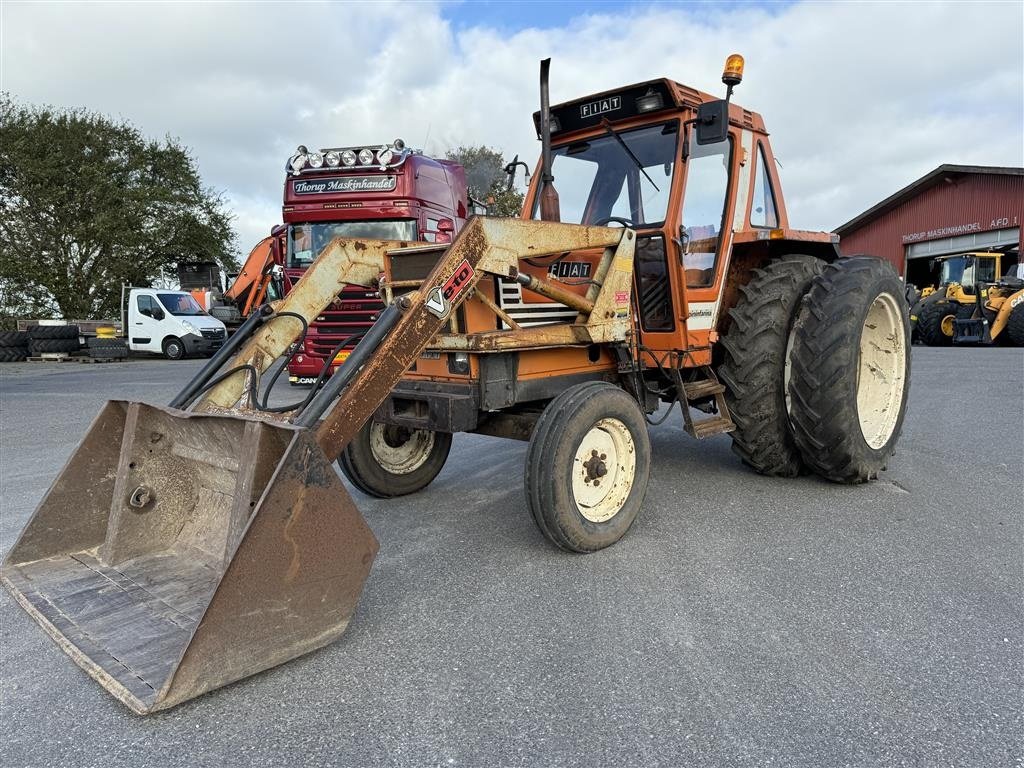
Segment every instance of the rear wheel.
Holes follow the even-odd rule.
[[[550,402],[537,422],[527,452],[525,478],[527,502],[534,520],[545,537],[561,548],[576,552],[591,552],[613,545],[626,533],[639,513],[648,485],[651,449],[644,415],[633,398],[617,386],[604,382],[589,382],[571,387]]]
[[[452,438],[451,433],[381,424],[370,420],[360,431],[346,448],[338,461],[343,473],[355,487],[367,494],[381,498],[390,498],[410,494],[425,488],[443,468],[451,448]]]
[[[162,347],[163,353],[166,358],[170,360],[179,360],[185,357],[185,350],[183,342],[175,336],[164,340]]]
[[[939,300],[930,302],[924,302],[919,313],[916,327],[918,335],[925,344],[931,346],[948,346],[952,344],[954,325],[960,305],[955,302],[951,302],[943,298]]]
[[[821,476],[837,482],[857,483],[876,478],[891,456],[903,424],[910,380],[909,323],[901,282],[889,263],[869,257],[855,257],[830,264],[813,284],[795,324],[790,387],[794,436],[806,464]]]
[[[731,434],[733,451],[748,465],[762,474],[789,477],[798,475],[802,467],[800,453],[793,439],[789,416],[787,389],[791,330],[801,301],[815,276],[821,273],[824,262],[809,256],[791,255],[770,263],[764,270],[755,270],[753,278],[740,289],[741,297],[730,313],[731,325],[721,341],[725,356],[718,372],[726,388],[726,401],[736,428]]]

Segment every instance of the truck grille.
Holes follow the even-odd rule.
[[[339,299],[317,317],[306,340],[306,353],[314,356],[325,357],[331,353],[335,346],[347,337],[367,330],[375,321],[384,307],[382,302],[375,292],[365,291],[361,292],[353,291],[347,295],[343,293]],[[358,340],[353,340],[344,346],[348,348],[354,347]]]
[[[205,339],[214,340],[223,340],[225,337],[225,329],[201,329],[201,334]]]

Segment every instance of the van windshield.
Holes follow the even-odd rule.
[[[417,237],[415,219],[400,219],[398,220],[383,220],[328,222],[288,225],[288,267],[293,268],[306,268],[311,264],[322,249],[334,238],[359,238],[389,240],[414,241]]]
[[[158,293],[157,296],[160,302],[166,309],[171,314],[175,316],[196,316],[205,315],[206,313],[191,295],[186,293]]]

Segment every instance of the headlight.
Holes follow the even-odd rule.
[[[332,150],[325,154],[324,158],[328,166],[333,167],[337,167],[340,163],[340,156],[338,152]]]
[[[393,153],[389,146],[384,145],[377,151],[377,159],[382,168],[386,166],[393,158]]]
[[[194,325],[187,321],[181,321],[183,326],[186,330],[188,332],[195,335],[201,335],[201,332]]]
[[[373,151],[365,148],[360,150],[358,154],[358,159],[361,165],[368,165],[372,164],[374,158]]]
[[[308,160],[310,167],[315,168],[321,168],[324,163],[324,158],[322,154],[318,152],[313,152],[308,155]]]
[[[342,163],[346,166],[355,166],[357,159],[356,153],[351,150],[344,150],[341,154],[341,159]]]

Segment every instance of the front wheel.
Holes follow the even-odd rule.
[[[836,482],[857,483],[876,478],[892,454],[904,421],[910,380],[910,343],[909,320],[901,281],[889,263],[869,257],[855,257],[831,263],[814,282],[796,321],[790,382],[791,416],[795,439],[805,463],[821,476]]]
[[[383,424],[370,421],[357,434],[343,452],[338,462],[344,474],[354,486],[366,494],[380,498],[391,498],[417,492],[430,484],[444,466],[452,445],[452,435],[448,433]]]
[[[574,552],[592,552],[612,545],[624,536],[639,513],[648,486],[651,449],[644,415],[635,400],[620,388],[605,382],[589,382],[570,387],[549,403],[537,423],[528,448],[525,472],[525,487],[528,506],[539,529],[556,546]]]
[[[185,350],[184,343],[176,337],[171,337],[164,340],[162,347],[163,353],[166,358],[170,360],[180,360],[184,358],[185,354]]]

